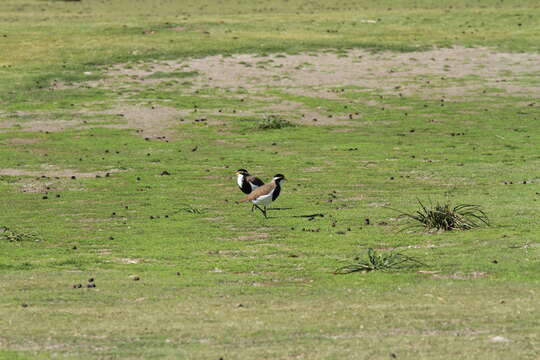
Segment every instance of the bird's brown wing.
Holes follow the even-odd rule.
[[[238,202],[245,202],[254,200],[263,195],[270,193],[275,186],[275,185],[274,181],[270,183],[266,184],[257,188],[254,190],[248,195]]]
[[[259,187],[264,185],[264,182],[260,179],[257,177],[253,176],[249,176],[245,179],[249,182]]]

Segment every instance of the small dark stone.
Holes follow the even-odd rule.
[[[165,170],[166,171],[162,171],[160,175],[162,176],[169,175],[171,174],[169,172]]]
[[[498,264],[498,261],[497,260],[493,260],[492,263],[494,264]]]
[[[43,196],[42,199],[48,199],[48,196]]]
[[[20,305],[24,308],[27,308],[29,305],[26,303],[24,303]]]
[[[61,196],[62,195],[58,194],[57,193],[56,198],[60,198]]]
[[[176,272],[176,275],[179,276],[182,274],[180,272]]]
[[[88,281],[89,283],[93,283],[94,282],[94,278],[89,278]]]
[[[134,278],[133,276],[133,281],[139,281],[140,279],[140,277],[139,276],[135,276]]]
[[[72,248],[73,250],[77,250],[77,246],[73,246]]]
[[[366,225],[370,225],[370,219],[369,218],[366,218],[365,217],[364,222]]]
[[[397,355],[395,353],[391,353],[390,356],[392,358],[397,358]]]

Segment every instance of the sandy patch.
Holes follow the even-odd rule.
[[[486,86],[521,93],[538,92],[537,87],[513,83],[512,79],[517,79],[520,74],[540,71],[540,54],[516,53],[503,53],[484,48],[471,48],[455,47],[422,52],[400,53],[386,52],[373,54],[363,50],[350,50],[345,57],[332,53],[320,53],[316,57],[306,54],[292,55],[284,57],[243,54],[229,57],[215,56],[185,61],[181,65],[185,71],[198,71],[201,75],[194,82],[205,86],[209,80],[213,86],[234,89],[259,89],[269,87],[290,88],[291,93],[332,99],[352,86],[355,91],[375,90],[383,94],[422,95],[430,98],[443,95],[462,98],[470,94],[477,95],[477,89]],[[174,68],[174,62],[166,62],[155,66],[156,70]],[[451,83],[453,79],[465,79],[457,84]],[[510,75],[500,77],[502,73]]]
[[[488,273],[482,272],[473,272],[469,273],[465,273],[443,274],[433,274],[432,277],[434,279],[450,279],[465,280],[469,280],[486,277]]]
[[[169,107],[158,105],[149,106],[135,105],[122,105],[107,112],[107,114],[116,114],[126,120],[125,124],[114,125],[115,128],[136,129],[138,134],[144,137],[155,138],[163,138],[176,139],[179,134],[171,128],[179,122],[181,117],[191,113],[191,110],[181,110]]]
[[[125,129],[135,129],[137,134],[143,137],[166,139],[178,139],[179,133],[171,129],[177,124],[182,117],[190,113],[192,110],[181,110],[170,107],[158,105],[147,106],[123,104],[112,109],[100,112],[89,111],[83,112],[87,115],[89,114],[97,116],[95,120],[89,121],[85,119],[77,119],[77,114],[83,114],[79,111],[73,112],[67,112],[75,117],[71,120],[53,120],[48,118],[50,115],[46,113],[17,113],[20,115],[27,115],[34,116],[35,120],[21,121],[7,120],[0,122],[0,132],[13,131],[11,130],[37,132],[57,132],[72,129],[86,129],[100,127],[104,128]],[[11,144],[18,145],[33,144],[39,142],[39,139],[21,138],[8,140]],[[99,116],[102,115],[107,118],[107,123],[99,123]],[[110,121],[110,115],[117,115],[117,121]]]
[[[15,169],[8,168],[0,169],[0,175],[9,176],[30,176],[37,177],[60,178],[73,178],[71,177],[80,178],[89,178],[98,176],[105,177],[111,174],[126,171],[119,169],[112,169],[100,171],[90,172],[80,172],[75,170],[67,169],[62,169],[53,165],[45,164],[41,166],[42,170],[37,170]]]
[[[8,140],[8,143],[12,145],[27,145],[34,144],[38,143],[42,141],[41,139],[33,138],[13,138]]]

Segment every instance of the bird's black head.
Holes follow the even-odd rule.
[[[239,175],[244,175],[248,176],[249,174],[247,170],[243,169],[240,169],[236,171],[236,174]]]
[[[279,183],[283,181],[286,181],[285,176],[282,174],[277,174],[273,176],[273,180]]]

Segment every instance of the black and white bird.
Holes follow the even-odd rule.
[[[277,199],[280,194],[281,190],[281,186],[286,180],[283,174],[275,174],[271,182],[256,188],[251,193],[238,202],[244,202],[251,201],[257,209],[261,211],[267,219],[267,206],[271,203]],[[259,207],[261,204],[263,208]]]
[[[250,194],[252,191],[261,186],[265,183],[257,177],[250,175],[248,171],[244,169],[240,169],[236,171],[237,179],[237,183],[241,191],[246,194]],[[252,205],[252,212],[256,206]]]
[[[237,183],[241,191],[246,194],[250,194],[253,190],[265,184],[263,181],[257,177],[250,175],[248,171],[244,169],[240,169],[236,171],[237,179]]]

